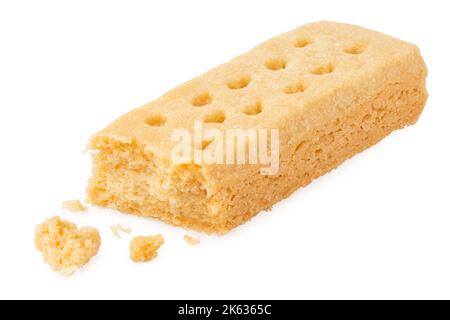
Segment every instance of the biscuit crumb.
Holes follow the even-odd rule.
[[[117,225],[111,226],[110,227],[111,230],[114,236],[120,239],[121,239],[120,232],[131,233],[131,229],[129,228],[124,228],[122,225],[118,224]]]
[[[183,239],[189,244],[192,246],[196,245],[200,243],[200,240],[196,238],[194,238],[188,235],[184,235]]]
[[[157,256],[157,251],[162,244],[164,243],[164,239],[162,235],[156,235],[152,236],[146,236],[148,237],[140,236],[136,237],[131,241],[130,246],[130,259],[136,262],[145,262],[149,261],[153,259]]]
[[[77,228],[76,225],[65,220],[62,220],[57,216],[47,220],[36,227],[35,240],[34,240],[36,249],[41,252],[45,262],[51,266],[53,270],[67,276],[72,275],[74,271],[86,264],[92,257],[96,255],[101,244],[101,240],[100,235],[97,229],[90,227]]]
[[[85,206],[84,207],[80,201],[81,200],[76,199],[74,200],[68,200],[63,202],[62,205],[62,209],[67,209],[71,211],[72,212],[79,212],[86,211],[87,209]]]

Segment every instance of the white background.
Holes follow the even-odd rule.
[[[0,298],[312,298],[450,298],[449,121],[450,25],[445,1],[193,1],[10,1],[0,0],[0,135],[1,139],[0,178],[1,203],[0,226]],[[85,197],[84,189],[90,173],[90,157],[83,152],[89,136],[125,112],[156,98],[169,89],[251,48],[262,41],[306,23],[320,20],[332,20],[360,25],[386,33],[419,45],[429,69],[429,101],[417,125],[394,133],[384,140],[275,206],[271,212],[260,214],[250,222],[221,237],[188,232],[153,220],[123,215],[111,210],[93,208],[82,214],[63,212],[60,208],[62,200]],[[87,266],[68,279],[53,273],[33,247],[34,225],[55,214],[81,225],[91,225],[100,229],[103,243],[99,253]],[[134,264],[129,259],[128,245],[133,235],[162,233],[166,239],[157,259],[145,264]],[[120,240],[112,236],[109,226],[117,223],[133,228],[133,234]],[[192,248],[181,239],[185,233],[200,237],[201,244]]]

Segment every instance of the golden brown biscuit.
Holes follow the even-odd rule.
[[[96,151],[93,156],[93,173],[87,190],[89,199],[94,204],[118,209],[123,212],[157,218],[172,224],[207,232],[223,233],[248,220],[260,211],[268,209],[274,204],[337,166],[347,159],[371,146],[393,131],[416,122],[424,106],[427,96],[425,85],[427,70],[416,46],[382,34],[356,26],[331,22],[320,22],[306,25],[262,43],[247,53],[175,88],[158,99],[132,111],[121,117],[91,138],[90,148]],[[273,175],[262,175],[263,164],[211,164],[191,162],[184,164],[174,163],[172,153],[177,144],[172,140],[174,131],[182,128],[193,133],[195,121],[200,121],[205,129],[216,129],[223,133],[232,128],[245,130],[258,128],[279,130],[279,166]],[[204,141],[194,146],[197,150],[220,145],[217,141]]]

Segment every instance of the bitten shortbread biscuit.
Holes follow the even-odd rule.
[[[157,218],[172,224],[214,233],[224,233],[248,220],[260,211],[267,209],[296,190],[336,167],[345,160],[371,146],[394,130],[416,122],[424,106],[427,96],[425,85],[427,70],[416,46],[385,35],[356,26],[330,22],[320,22],[306,25],[262,43],[250,51],[170,91],[158,99],[128,113],[92,137],[90,148],[93,152],[93,172],[87,191],[90,202],[129,213]],[[171,153],[176,143],[171,140],[171,135],[178,127],[191,131],[196,120],[202,121],[205,128],[214,128],[223,132],[230,128],[249,129],[256,128],[279,129],[279,171],[272,175],[260,175],[261,164],[177,164],[172,161]]]
[[[37,250],[41,252],[45,262],[49,264],[54,270],[65,275],[71,275],[77,269],[88,263],[91,258],[97,254],[101,241],[99,233],[97,229],[90,227],[85,227],[78,229],[76,225],[65,220],[61,220],[58,216],[47,220],[43,223],[37,226],[35,236],[35,245]]]

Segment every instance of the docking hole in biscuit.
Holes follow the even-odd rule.
[[[212,98],[210,94],[206,92],[203,93],[198,95],[192,99],[191,104],[196,107],[199,107],[204,106],[211,103],[212,102]]]
[[[244,76],[242,77],[237,79],[229,82],[228,84],[228,88],[233,90],[240,89],[247,87],[251,80],[250,76]]]
[[[312,43],[310,40],[304,39],[297,39],[294,44],[295,47],[298,48],[303,48]]]
[[[303,148],[303,147],[306,143],[306,141],[303,141],[301,142],[296,146],[295,151],[296,153],[299,149]]]
[[[262,106],[261,102],[258,101],[258,102],[252,104],[245,107],[243,111],[244,114],[249,115],[256,115],[262,112]]]
[[[154,114],[156,115],[152,115],[146,118],[145,123],[150,126],[163,126],[166,122],[167,121],[166,117],[163,116],[158,114]]]
[[[366,46],[361,44],[355,44],[355,45],[348,47],[344,50],[345,52],[349,54],[353,54],[355,55],[360,54],[364,52],[366,48]]]
[[[306,88],[305,84],[301,81],[300,81],[296,83],[285,87],[283,91],[284,93],[288,94],[292,94],[304,92],[306,89]]]
[[[288,62],[283,59],[271,59],[267,61],[266,61],[265,65],[267,69],[274,71],[280,70],[281,69],[285,69]]]
[[[203,118],[203,121],[206,123],[223,123],[225,119],[226,118],[224,113],[222,111],[218,110],[208,114]]]
[[[194,148],[200,150],[206,150],[211,144],[212,143],[214,142],[214,139],[210,139],[212,140],[205,140],[201,141],[201,144],[199,145],[194,145]]]
[[[331,63],[329,64],[325,64],[327,65],[320,66],[312,70],[311,71],[312,74],[317,75],[322,75],[331,73],[334,71],[334,67]]]

